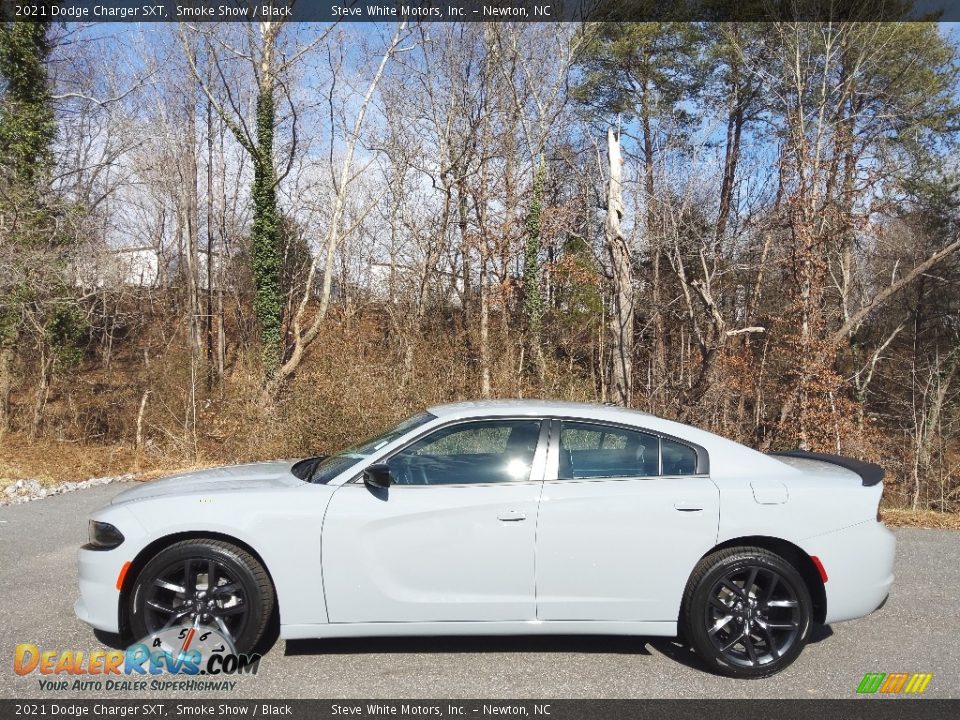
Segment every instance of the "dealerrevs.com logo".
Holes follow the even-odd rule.
[[[878,693],[887,695],[898,694],[923,694],[933,677],[932,673],[912,673],[899,672],[895,673],[866,673],[855,691],[859,694],[873,694]]]
[[[214,629],[191,625],[171,627],[147,637],[124,650],[84,651],[41,650],[36,644],[25,643],[16,645],[14,656],[14,672],[21,676],[39,674],[39,689],[44,691],[123,690],[137,691],[152,690],[191,691],[233,690],[237,682],[222,676],[256,675],[261,657],[257,654],[238,654],[229,640]],[[161,676],[181,676],[175,681]]]

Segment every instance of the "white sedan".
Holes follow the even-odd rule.
[[[252,464],[195,472],[148,483],[122,493],[90,519],[90,540],[80,552],[80,598],[74,607],[80,619],[101,630],[143,639],[185,624],[215,628],[242,652],[256,648],[273,620],[285,639],[403,635],[604,634],[684,637],[712,670],[738,677],[761,677],[780,671],[799,656],[813,625],[865,617],[885,603],[893,579],[894,537],[879,520],[882,469],[847,458],[799,452],[769,456],[702,430],[622,408],[560,402],[510,400],[451,404],[431,408],[374,438],[333,456]]]

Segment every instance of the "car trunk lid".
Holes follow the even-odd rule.
[[[768,453],[773,457],[793,467],[808,472],[813,472],[820,475],[830,475],[847,478],[854,476],[859,478],[863,486],[873,486],[879,484],[883,479],[885,472],[883,468],[875,463],[871,463],[844,456],[813,452],[797,449],[788,451]]]

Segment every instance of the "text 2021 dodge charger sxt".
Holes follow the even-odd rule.
[[[453,404],[435,407],[362,444],[330,457],[262,463],[202,471],[149,483],[124,492],[90,519],[90,541],[81,551],[78,617],[96,628],[140,638],[182,623],[215,627],[241,651],[255,647],[276,612],[282,638],[407,635],[567,633],[683,636],[713,670],[739,677],[767,676],[788,666],[802,650],[813,624],[861,618],[884,604],[893,580],[894,537],[878,519],[882,470],[847,458],[799,453],[771,457],[699,429],[626,409],[558,402],[517,400]]]

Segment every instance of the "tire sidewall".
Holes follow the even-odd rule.
[[[801,653],[808,639],[812,623],[812,601],[808,588],[800,575],[792,565],[778,556],[766,552],[762,553],[746,550],[729,557],[718,559],[713,566],[701,579],[694,590],[686,618],[684,633],[698,655],[716,672],[737,678],[753,678],[766,677],[777,673],[789,666]],[[727,662],[719,653],[708,635],[704,620],[710,592],[723,575],[752,566],[758,566],[776,571],[784,582],[788,584],[798,599],[801,616],[801,627],[797,640],[786,653],[772,662],[756,667],[744,667]]]
[[[239,636],[233,639],[237,652],[245,652],[254,647],[263,628],[259,617],[265,613],[263,606],[265,601],[252,570],[240,555],[227,547],[198,540],[174,545],[161,551],[150,560],[138,574],[129,594],[128,609],[131,630],[135,641],[144,638],[150,633],[147,628],[144,608],[146,600],[145,588],[151,584],[158,573],[170,566],[189,558],[200,559],[214,559],[227,567],[242,586],[249,608],[243,629]]]

